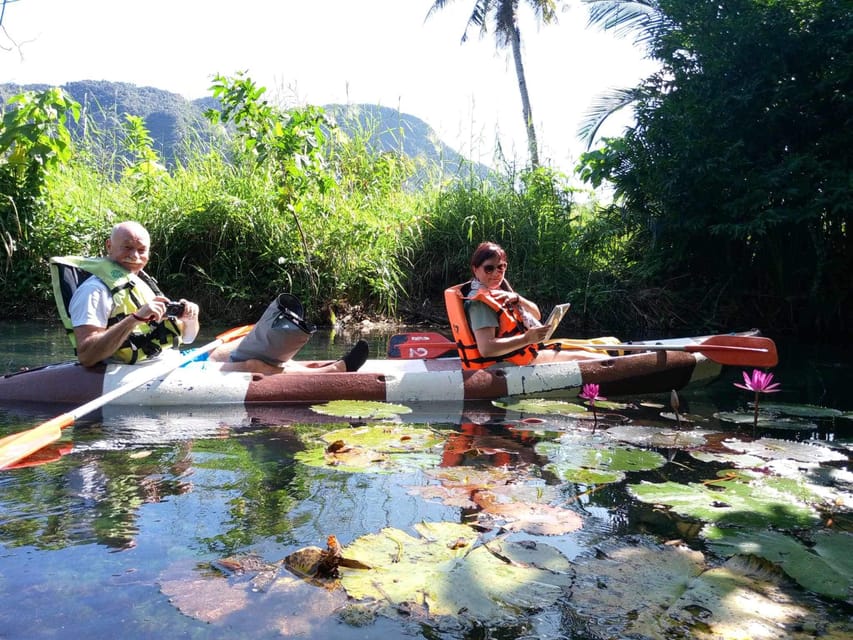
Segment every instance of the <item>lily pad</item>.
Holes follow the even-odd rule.
[[[612,439],[640,446],[647,447],[682,449],[690,449],[704,446],[707,442],[707,437],[716,432],[697,429],[681,429],[636,425],[622,425],[612,427],[606,431],[606,435]]]
[[[775,416],[765,413],[760,413],[756,424],[753,412],[717,412],[712,415],[722,422],[726,422],[744,426],[755,426],[760,429],[801,431],[818,429],[817,425],[800,417],[791,417],[787,418]]]
[[[386,528],[377,534],[366,535],[356,540],[344,550],[347,555],[357,558],[375,568],[369,571],[345,572],[340,581],[349,596],[357,600],[373,599],[383,604],[383,614],[394,616],[402,610],[416,609],[431,618],[462,617],[472,622],[498,624],[517,620],[528,610],[550,605],[566,595],[575,575],[567,559],[553,547],[530,541],[522,543],[496,539],[478,544],[480,536],[470,527],[450,522],[415,524],[418,538],[398,529]]]
[[[843,637],[843,635],[831,636],[823,627],[827,612],[826,608],[819,604],[809,605],[800,602],[797,592],[776,567],[752,557],[736,556],[720,567],[710,569],[691,581],[682,595],[661,616],[664,633],[655,637],[673,637],[673,632],[680,632],[677,637],[688,637],[698,640],[736,639],[747,638],[751,640],[788,640],[792,638]]]
[[[828,597],[841,600],[849,600],[853,594],[853,534],[842,532],[819,532],[814,547],[809,549],[792,537],[776,531],[735,531],[707,526],[702,532],[712,550],[724,556],[731,556],[737,554],[758,556],[779,565],[784,572],[805,588]]]
[[[597,548],[594,556],[576,558],[577,583],[571,600],[585,620],[585,625],[596,637],[621,638],[690,638],[698,640],[757,639],[785,640],[792,638],[842,637],[849,625],[824,623],[828,610],[821,604],[800,605],[795,599],[798,595],[781,573],[769,563],[739,556],[728,561],[725,566],[706,570],[702,554],[684,547],[658,545],[649,539],[632,536],[627,539],[610,540]]]
[[[785,458],[807,463],[817,463],[848,460],[847,456],[843,453],[815,443],[804,443],[778,439],[766,438],[761,438],[757,440],[748,442],[735,439],[728,439],[721,442],[729,449],[742,453],[747,453],[768,460],[781,459]]]
[[[378,420],[392,418],[404,414],[412,413],[412,409],[404,405],[373,401],[338,400],[328,402],[321,405],[312,405],[311,409],[317,413],[331,416]]]
[[[438,453],[433,451],[445,441],[443,435],[432,430],[402,425],[379,424],[360,427],[339,429],[321,435],[319,439],[328,444],[297,452],[294,457],[305,465],[320,467],[330,467],[349,472],[393,472],[414,468],[428,468],[438,463]]]
[[[745,469],[759,467],[765,464],[766,460],[757,456],[730,452],[690,451],[689,455],[697,460],[704,462],[714,462],[728,465],[733,467]]]
[[[664,419],[673,421],[677,423],[692,423],[707,422],[708,420],[703,416],[692,414],[677,414],[673,412],[661,412],[660,415]]]
[[[713,417],[723,422],[727,422],[742,425],[750,425],[754,424],[754,414],[750,412],[714,412]],[[759,425],[761,422],[763,416],[759,415]]]
[[[631,408],[632,405],[615,401],[602,399],[595,400],[595,406],[597,410],[606,410],[617,411]],[[591,409],[592,405],[588,400],[583,404]]]
[[[843,415],[841,411],[837,409],[807,404],[767,403],[762,402],[759,406],[761,410],[772,413],[776,413],[789,416],[794,416],[814,419],[839,417]]]
[[[720,472],[722,477],[702,483],[681,484],[674,482],[632,484],[627,486],[628,492],[642,502],[667,505],[677,513],[722,526],[748,526],[757,527],[772,526],[785,529],[813,526],[818,520],[816,511],[800,501],[797,496],[785,491],[785,486],[773,486],[774,480],[755,475],[745,482],[743,474]]]
[[[576,404],[558,400],[538,399],[514,399],[503,401],[493,401],[492,405],[511,411],[522,413],[567,415],[569,416],[586,413],[587,411],[583,406]]]
[[[609,540],[597,546],[594,554],[580,556],[574,560],[577,578],[572,597],[572,605],[588,620],[587,624],[598,637],[618,638],[633,637],[653,638],[662,636],[658,630],[658,618],[684,591],[689,581],[705,569],[703,554],[681,545],[670,546],[660,545],[648,538],[633,536],[629,539],[622,538]]]
[[[552,472],[564,481],[588,484],[599,484],[618,481],[624,478],[624,472],[655,469],[663,466],[667,459],[659,453],[643,449],[618,446],[611,443],[604,444],[573,436],[565,435],[556,442],[539,442],[535,448],[538,453],[547,457],[550,461],[544,468]]]
[[[320,439],[330,444],[339,441],[343,441],[350,445],[365,447],[389,453],[396,453],[422,451],[428,450],[444,442],[444,435],[430,429],[401,425],[390,425],[381,424],[339,429],[321,434]]]

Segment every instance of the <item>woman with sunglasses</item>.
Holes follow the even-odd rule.
[[[505,277],[508,266],[506,250],[492,242],[483,242],[475,249],[470,261],[473,277],[471,281],[448,289],[444,294],[452,330],[464,368],[483,368],[499,362],[526,364],[606,357],[605,355],[575,350],[563,349],[557,344],[546,344],[542,342],[548,334],[548,327],[542,325],[539,307],[515,291]]]

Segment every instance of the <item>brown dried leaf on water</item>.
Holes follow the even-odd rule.
[[[477,506],[472,499],[472,491],[463,487],[446,487],[439,485],[417,485],[409,488],[408,493],[411,495],[416,495],[426,500],[431,500],[436,499],[446,506],[462,508],[463,509],[473,509]]]
[[[221,574],[202,569],[195,562],[184,562],[174,565],[162,573],[158,581],[161,591],[178,610],[185,615],[228,631],[230,637],[253,637],[259,628],[276,630],[283,636],[300,636],[315,633],[323,625],[336,626],[335,614],[347,605],[346,593],[341,589],[333,590],[318,589],[307,582],[280,571],[265,591],[256,591],[251,580],[232,580]]]
[[[553,486],[506,485],[488,490],[477,491],[473,496],[473,500],[483,510],[478,520],[481,524],[492,524],[496,519],[502,521],[502,528],[513,531],[523,531],[535,535],[560,535],[572,532],[581,528],[583,524],[582,518],[572,510],[559,506],[553,506],[547,503],[556,496]]]
[[[469,491],[481,489],[486,489],[516,481],[523,477],[529,477],[526,473],[517,469],[510,470],[504,467],[478,467],[461,466],[457,467],[441,467],[424,470],[426,476],[436,479],[445,487],[462,488]]]
[[[447,506],[471,509],[478,507],[475,496],[477,492],[511,486],[516,487],[515,491],[522,491],[526,480],[531,478],[525,469],[510,470],[504,467],[472,467],[462,466],[429,469],[425,471],[426,475],[438,480],[440,485],[429,485],[410,487],[409,494],[418,495],[426,499],[438,499]],[[538,484],[535,489],[531,484],[528,495],[531,500],[541,501],[552,500],[556,495],[555,488]]]

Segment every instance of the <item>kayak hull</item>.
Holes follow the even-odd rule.
[[[122,406],[194,406],[248,404],[313,404],[337,400],[364,400],[396,403],[481,400],[558,393],[575,394],[585,384],[596,383],[604,396],[666,392],[717,377],[722,367],[699,352],[672,351],[633,352],[602,359],[520,366],[510,365],[477,370],[463,370],[457,357],[419,360],[391,359],[368,360],[357,373],[297,372],[269,375],[221,370],[221,364],[207,361],[191,362],[114,400],[111,404]],[[146,365],[111,365],[89,368],[70,362],[9,374],[0,378],[0,403],[30,402],[75,405],[86,403],[141,376],[146,376]],[[671,343],[673,347],[700,343],[703,337],[649,342],[656,345]]]

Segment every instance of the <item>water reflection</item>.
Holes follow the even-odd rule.
[[[606,541],[647,534],[662,540],[682,540],[699,549],[701,521],[634,499],[625,488],[630,483],[699,483],[714,479],[727,464],[699,461],[685,450],[656,442],[647,447],[665,458],[660,468],[629,472],[627,480],[603,484],[562,481],[536,446],[570,432],[591,441],[590,426],[569,415],[529,415],[484,403],[428,403],[387,423],[444,433],[431,468],[410,468],[394,473],[352,473],[304,464],[296,459],[315,435],[334,429],[361,429],[366,422],[315,413],[310,407],[252,406],[142,408],[111,407],[78,422],[40,464],[0,473],[0,553],[4,560],[0,591],[0,626],[10,638],[33,633],[14,613],[37,593],[42,601],[65,603],[59,608],[42,607],[36,637],[64,638],[68,611],[87,611],[76,631],[92,639],[114,637],[116,623],[137,630],[136,637],[281,637],[257,621],[272,620],[287,595],[280,592],[257,597],[241,592],[240,615],[226,616],[222,627],[211,627],[182,614],[159,592],[165,576],[191,594],[210,579],[200,567],[219,557],[251,551],[272,562],[308,544],[321,546],[331,532],[345,545],[388,527],[409,531],[419,522],[460,522],[486,529],[476,494],[490,489],[493,502],[498,477],[505,486],[520,481],[549,498],[549,504],[578,515],[583,527],[562,535],[522,532],[514,536],[558,548],[568,559],[578,559]],[[713,446],[734,435],[752,438],[752,432],[714,420],[714,413],[749,408],[731,384],[741,373],[729,370],[716,384],[682,393],[680,412],[697,420],[680,426],[686,432],[701,429],[718,432]],[[569,634],[573,618],[558,607],[532,613],[524,623],[500,628],[435,630],[384,621],[368,628],[371,635],[462,638],[511,637],[545,629],[544,638]],[[851,409],[840,388],[849,382],[849,368],[805,365],[801,368],[776,371],[789,401],[837,398],[839,409]],[[669,411],[669,396],[624,399],[629,408],[613,412],[620,419],[600,417],[599,432],[623,424],[668,432],[679,428],[661,414]],[[822,419],[800,430],[758,432],[755,437],[850,443],[851,421]],[[55,405],[0,407],[0,433],[14,432],[57,414]],[[29,350],[0,342],[0,357],[9,363],[36,362],[34,351],[54,343],[55,331],[33,331]],[[330,613],[304,628],[304,638],[364,637],[364,631],[343,626]],[[316,339],[310,358],[339,352],[343,345]],[[457,503],[435,497],[438,490],[459,489]],[[836,527],[852,528],[848,517],[835,514]],[[384,337],[376,336],[372,350],[380,352]],[[460,471],[452,483],[444,473]],[[826,466],[842,471],[844,462]]]

